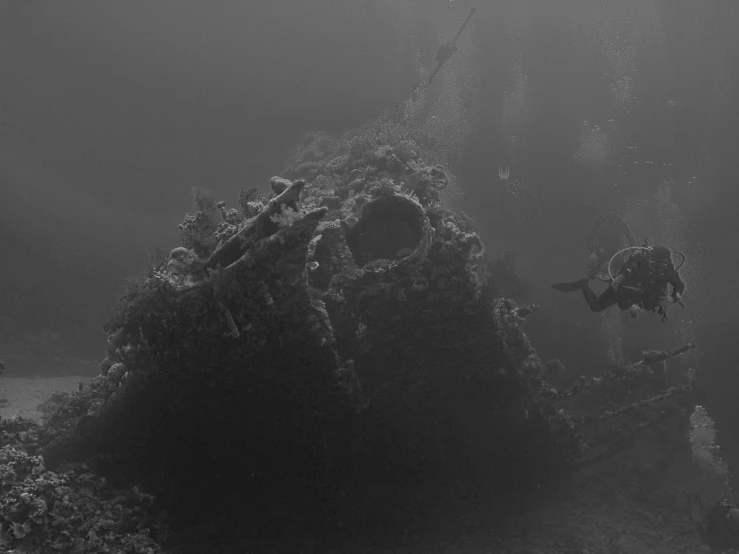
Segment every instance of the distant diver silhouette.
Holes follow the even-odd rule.
[[[529,187],[523,184],[520,179],[510,180],[510,168],[507,166],[499,166],[498,175],[501,181],[501,212],[504,218],[515,225],[519,225],[534,221],[538,216],[540,211],[539,202],[541,195],[541,188],[537,186],[538,191],[536,192]]]

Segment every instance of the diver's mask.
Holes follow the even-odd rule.
[[[661,274],[667,273],[670,269],[671,263],[670,261],[660,260],[649,260],[649,266],[650,270],[656,273]]]
[[[665,247],[658,246],[648,249],[648,262],[650,271],[659,274],[666,274],[672,267],[672,253]]]

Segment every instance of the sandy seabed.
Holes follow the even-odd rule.
[[[57,392],[71,392],[77,389],[79,382],[89,382],[91,378],[83,376],[38,377],[28,378],[5,376],[0,379],[0,418],[7,418],[18,415],[40,421],[41,414],[37,408],[43,402]]]

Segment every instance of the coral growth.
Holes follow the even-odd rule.
[[[725,482],[729,486],[729,475],[728,467],[721,457],[719,447],[716,442],[716,435],[715,424],[704,406],[697,405],[690,417],[690,428],[688,436],[694,462],[701,468],[705,475]]]
[[[417,195],[429,195],[430,199],[438,200],[438,193],[446,188],[454,178],[451,172],[435,154],[434,147],[436,139],[417,128],[385,118],[370,121],[363,127],[334,138],[324,133],[307,134],[293,151],[283,171],[284,176],[291,179],[302,178],[311,184],[315,183],[314,194],[344,197],[357,192],[368,183],[381,181],[387,178],[407,192],[413,192]]]
[[[198,256],[205,256],[212,250],[215,245],[215,234],[217,223],[216,203],[214,198],[211,193],[194,187],[193,194],[197,211],[195,215],[187,215],[182,223],[179,227],[181,240],[184,247],[193,250]]]
[[[38,426],[28,420],[14,418],[0,422],[0,505],[0,551],[19,552],[67,552],[76,554],[95,553],[155,554],[163,551],[152,536],[150,529],[155,529],[157,534],[164,538],[165,529],[160,522],[151,521],[148,516],[154,498],[134,487],[129,490],[117,490],[109,486],[105,479],[94,474],[87,464],[70,465],[57,471],[48,471],[40,455],[33,453],[39,431]]]
[[[525,467],[543,472],[541,447],[564,460],[565,453],[550,423],[532,404],[541,386],[541,364],[521,329],[526,315],[535,311],[486,294],[490,286],[485,250],[470,218],[445,209],[438,195],[454,178],[449,169],[428,156],[427,138],[399,124],[383,120],[336,139],[317,133],[296,147],[283,177],[272,178],[269,195],[241,190],[238,211],[196,190],[197,211],[181,224],[182,244],[130,283],[107,326],[109,350],[98,377],[50,411],[39,439],[46,466],[56,472],[62,463],[94,461],[95,469],[123,490],[136,486],[158,497],[183,533],[204,507],[230,524],[229,511],[248,522],[255,533],[276,526],[274,512],[292,528],[335,533],[338,527],[365,529],[374,511],[405,503],[415,490],[467,479],[463,466],[500,467],[484,479],[492,486]],[[388,493],[368,501],[364,484],[367,480],[384,482]],[[347,511],[347,503],[364,508]]]

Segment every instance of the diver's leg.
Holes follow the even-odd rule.
[[[586,287],[588,283],[588,279],[586,278],[574,282],[566,283],[560,283],[552,285],[552,288],[561,292],[572,292],[582,290]]]
[[[598,296],[592,291],[587,283],[586,283],[582,290],[587,303],[593,312],[600,312],[618,303],[619,299],[617,292],[609,286],[602,294]]]
[[[564,292],[573,292],[577,290],[581,290],[586,300],[592,311],[597,312],[603,311],[617,303],[619,299],[616,292],[609,286],[600,296],[593,292],[589,285],[589,280],[587,277],[578,281],[570,283],[561,283],[553,285],[552,288]]]

